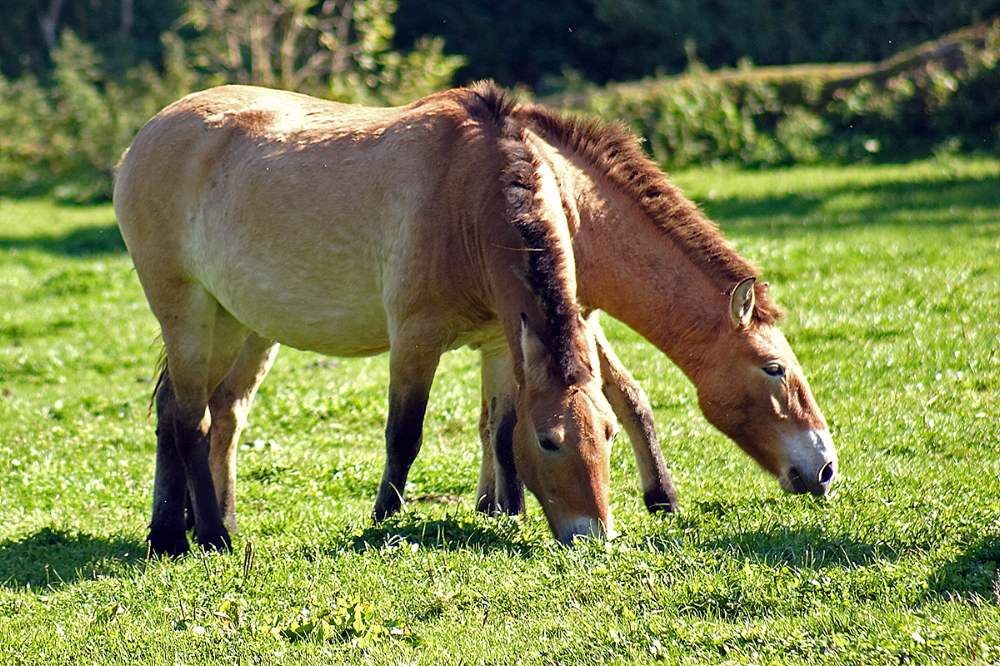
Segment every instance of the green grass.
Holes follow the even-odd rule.
[[[471,512],[478,464],[478,371],[476,354],[464,350],[446,355],[432,395],[423,450],[411,474],[409,513],[381,527],[367,520],[381,471],[386,359],[329,359],[285,349],[262,389],[241,449],[236,554],[145,562],[154,444],[147,403],[157,350],[156,329],[114,227],[110,206],[63,208],[45,200],[0,200],[0,663],[326,663],[339,661],[456,663],[683,662],[1000,662],[1000,427],[998,421],[1000,310],[1000,160],[953,158],[896,166],[794,169],[761,173],[721,170],[685,171],[676,180],[710,212],[742,251],[762,267],[788,317],[783,326],[810,378],[839,448],[843,475],[829,501],[789,496],[700,416],[692,388],[666,358],[622,325],[606,325],[622,357],[649,393],[683,505],[680,514],[655,519],[644,512],[629,446],[623,440],[614,451],[612,504],[623,536],[610,544],[584,543],[571,550],[554,545],[535,504],[526,520],[489,520]],[[252,541],[255,558],[245,567],[243,550]]]

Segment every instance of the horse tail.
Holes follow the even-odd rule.
[[[169,381],[167,366],[167,359],[165,347],[161,345],[160,351],[155,365],[156,379],[150,397],[147,409],[147,419],[152,413],[153,405],[155,404],[158,393],[165,381]]]

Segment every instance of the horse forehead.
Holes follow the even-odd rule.
[[[593,425],[593,420],[603,425],[602,421],[614,421],[615,417],[611,406],[604,394],[599,383],[595,381],[582,386],[575,387],[570,396],[569,411],[576,417],[586,422],[582,425]]]
[[[533,414],[536,427],[550,429],[573,427],[576,431],[593,429],[603,425],[605,420],[614,418],[612,409],[598,386],[596,392],[593,387],[586,385],[570,387],[544,397],[540,396],[530,407]]]
[[[775,326],[768,324],[759,324],[750,329],[743,331],[741,336],[748,351],[752,354],[762,358],[774,358],[794,361],[796,357],[783,333]]]

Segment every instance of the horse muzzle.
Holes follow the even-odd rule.
[[[779,477],[779,483],[785,491],[798,494],[809,493],[818,496],[827,496],[837,475],[838,467],[837,455],[830,436],[827,430],[810,430],[796,435],[786,448],[787,463]]]
[[[581,537],[612,540],[618,535],[614,530],[610,514],[606,523],[600,519],[584,516],[569,517],[553,524],[553,531],[558,541],[565,545],[572,545],[577,537]]]

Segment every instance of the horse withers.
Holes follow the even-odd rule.
[[[607,534],[612,528],[608,497],[610,442],[617,424],[602,391],[600,366],[594,340],[575,303],[575,268],[563,211],[550,169],[527,152],[523,134],[496,114],[481,96],[453,90],[395,109],[364,109],[266,89],[230,85],[193,94],[164,109],[141,130],[123,158],[116,180],[114,202],[118,222],[148,301],[162,331],[167,365],[157,392],[157,459],[149,540],[154,554],[186,552],[185,496],[189,494],[197,542],[206,549],[228,549],[235,516],[235,446],[258,387],[272,363],[279,343],[331,355],[364,356],[389,351],[390,378],[385,467],[373,513],[378,521],[400,510],[407,473],[419,450],[425,409],[440,354],[461,345],[480,346],[510,400],[497,406],[496,458],[511,462],[496,479],[495,492],[507,507],[518,507],[519,474],[539,500],[555,536],[565,542],[580,534]]]

